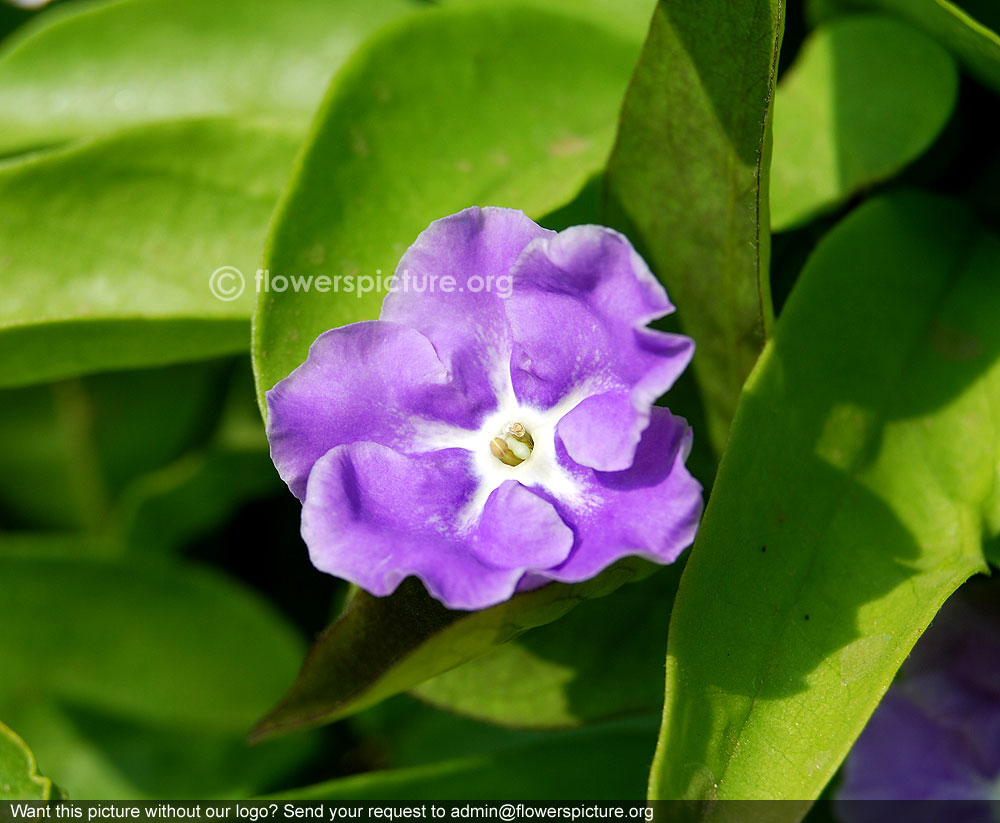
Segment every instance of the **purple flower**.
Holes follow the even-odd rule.
[[[403,256],[379,319],[324,332],[312,345],[307,361],[268,393],[268,435],[275,466],[294,494],[303,501],[302,533],[315,566],[380,596],[390,594],[406,576],[418,576],[433,596],[451,608],[478,609],[506,600],[517,590],[552,581],[575,582],[590,578],[624,555],[638,555],[660,563],[671,562],[692,542],[701,510],[701,488],[684,467],[692,438],[687,423],[652,403],[673,384],[693,355],[691,339],[646,328],[647,323],[674,311],[665,292],[624,236],[604,227],[580,226],[557,233],[541,228],[516,209],[472,208],[430,224]]]
[[[885,819],[877,805],[846,801],[889,799],[919,801],[907,807],[906,819],[917,821],[942,819],[941,814],[955,821],[994,821],[991,804],[1000,786],[1000,612],[995,603],[995,589],[988,584],[981,589],[971,588],[950,601],[918,644],[903,668],[902,677],[890,688],[849,755],[838,795],[840,817],[847,822]],[[925,802],[930,800],[973,801],[944,808]]]

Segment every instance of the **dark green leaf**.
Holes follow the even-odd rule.
[[[290,692],[278,706],[259,723],[253,735],[258,738],[333,721],[367,707],[488,652],[529,629],[557,620],[585,599],[606,595],[636,575],[648,573],[651,564],[629,557],[590,581],[570,585],[553,583],[534,591],[522,593],[495,607],[476,612],[449,611],[430,597],[416,579],[407,579],[394,594],[380,599],[361,592],[352,600],[344,614],[321,634]]]
[[[677,305],[680,326],[698,342],[693,367],[704,397],[711,441],[721,451],[741,388],[765,341],[772,319],[768,271],[769,245],[767,181],[770,161],[770,109],[784,13],[782,0],[661,0],[624,106],[617,141],[608,169],[609,216],[644,248],[653,267]]]
[[[180,799],[240,799],[287,781],[314,749],[315,740],[300,736],[249,747],[243,734],[137,719],[38,694],[23,695],[6,710],[16,715],[19,727],[28,735],[47,768],[55,772],[74,800]],[[176,678],[184,676],[164,662],[164,677]]]
[[[211,362],[134,372],[120,372],[58,382],[50,386],[26,387],[0,392],[0,502],[6,527],[27,528],[78,529],[92,531],[105,527],[112,501],[133,478],[167,464],[205,439],[214,423],[220,392],[218,388],[229,366],[225,363]]]
[[[365,748],[376,754],[370,760],[370,768],[385,769],[427,765],[445,761],[488,755],[498,751],[530,743],[553,735],[552,730],[528,730],[506,727],[464,716],[431,705],[409,694],[400,694],[347,718],[345,723],[364,743]]]
[[[118,507],[117,518],[124,542],[142,552],[166,553],[179,550],[190,540],[208,531],[248,502],[286,491],[266,453],[232,451],[216,448],[188,455],[160,471],[142,477],[127,490]]]
[[[325,103],[274,223],[264,266],[274,275],[287,278],[368,277],[391,274],[402,252],[431,221],[472,205],[516,206],[537,217],[566,202],[604,162],[613,136],[615,119],[634,58],[634,47],[626,40],[573,19],[527,9],[475,4],[410,17],[374,36],[346,65]],[[254,358],[260,395],[302,362],[313,339],[328,328],[377,316],[383,294],[376,289],[365,295],[347,290],[346,281],[325,293],[287,290],[260,294],[255,321]]]
[[[815,798],[830,779],[918,637],[953,589],[983,567],[982,538],[1000,534],[1000,326],[999,239],[983,231],[963,208],[928,196],[908,194],[869,201],[826,236],[807,265],[781,316],[775,336],[748,382],[700,532],[681,582],[669,632],[665,716],[650,788],[656,798]],[[794,820],[801,811],[789,804],[784,816]],[[706,817],[724,810],[707,804]]]
[[[559,734],[521,747],[508,749],[487,755],[401,769],[357,775],[282,793],[273,799],[309,800],[427,801],[478,798],[522,801],[576,798],[617,800],[641,797],[645,783],[644,773],[651,754],[654,735],[647,724],[633,724]]]
[[[470,661],[418,686],[413,693],[430,703],[465,715],[510,726],[549,728],[574,726],[623,716],[658,713],[662,705],[662,676],[667,624],[682,565],[678,563],[638,583],[625,585],[611,595],[581,604],[564,618],[524,634],[487,655]]]
[[[910,26],[885,17],[864,15],[837,19],[814,32],[803,45],[796,61],[779,84],[775,100],[774,133],[775,148],[771,179],[771,214],[774,231],[788,229],[895,173],[926,150],[949,119],[957,97],[958,70],[950,55],[932,40]]]
[[[262,601],[243,588],[215,574],[191,568],[155,567],[71,559],[17,557],[0,557],[0,577],[4,582],[4,596],[0,601],[0,657],[5,675],[0,682],[0,705],[19,694],[37,692],[126,717],[240,733],[279,695],[301,658],[301,643],[289,626]]]
[[[30,738],[39,757],[75,798],[202,797],[242,796],[273,784],[275,778],[295,769],[314,743],[305,737],[250,750],[245,736],[253,720],[274,700],[302,657],[300,637],[263,601],[239,585],[213,573],[189,567],[84,560],[82,548],[72,556],[54,557],[0,551],[0,575],[5,589],[0,604],[0,713]]]
[[[143,553],[178,551],[194,539],[211,531],[242,507],[272,495],[283,497],[288,491],[277,475],[268,453],[268,445],[255,399],[249,358],[244,358],[232,374],[218,424],[210,442],[205,448],[191,451],[160,470],[137,478],[124,492],[117,502],[114,519],[121,542]]]
[[[877,9],[893,13],[913,24],[949,48],[980,81],[1000,92],[1000,35],[965,12],[959,5],[948,0],[838,0],[844,7],[864,9]]]

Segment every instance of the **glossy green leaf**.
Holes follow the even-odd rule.
[[[48,800],[53,794],[52,781],[40,774],[33,754],[21,738],[5,725],[0,722],[0,801],[11,800]]]
[[[948,0],[837,0],[841,5],[850,8],[883,10],[892,13],[914,25],[949,48],[968,70],[982,82],[1000,92],[1000,34],[990,28],[962,9],[959,5]]]
[[[678,307],[677,321],[699,346],[692,366],[705,400],[709,436],[717,451],[722,449],[741,388],[762,347],[772,320],[768,274],[769,244],[767,180],[771,154],[770,119],[775,72],[783,27],[784,4],[779,0],[660,0],[623,109],[617,141],[608,169],[609,218],[643,247],[652,266]]]
[[[22,694],[37,693],[126,718],[242,734],[278,695],[301,661],[302,647],[298,636],[269,606],[242,587],[215,574],[193,568],[97,562],[84,560],[0,556],[0,578],[4,583],[4,595],[0,602],[0,654],[5,672],[0,684],[0,706]]]
[[[237,124],[230,121],[194,121],[143,127],[65,151],[51,152],[0,167],[0,276],[6,287],[0,308],[0,386],[13,386],[87,372],[199,359],[247,348],[252,284],[269,216],[287,175],[300,138],[282,126]],[[210,289],[210,277],[221,266],[234,266],[244,274],[249,288],[238,300],[219,300]],[[220,288],[236,287],[236,280],[219,282]]]
[[[924,195],[906,194],[868,201],[826,236],[805,268],[780,318],[773,341],[748,382],[700,532],[681,582],[670,626],[664,720],[650,787],[652,797],[814,799],[830,779],[911,648],[943,602],[964,579],[984,568],[982,538],[1000,534],[1000,353],[999,238],[984,231],[962,207]],[[725,806],[703,806],[707,818],[724,817]],[[792,804],[782,814],[792,820],[802,811]]]
[[[771,219],[776,232],[795,226],[871,185],[892,176],[928,148],[949,119],[958,95],[958,70],[950,55],[932,40],[910,26],[885,17],[864,15],[839,18],[812,33],[777,89],[774,118],[774,154],[771,177]]]
[[[392,596],[377,598],[361,592],[354,597],[341,617],[323,632],[312,649],[294,685],[281,703],[259,723],[253,735],[258,739],[287,731],[319,725],[352,714],[492,650],[528,630],[557,620],[585,599],[604,596],[634,577],[648,573],[653,566],[636,558],[626,558],[591,580],[576,584],[550,584],[534,591],[520,593],[502,604],[477,612],[450,611],[430,597],[415,578],[406,579]]]
[[[534,728],[568,727],[631,715],[659,713],[662,705],[662,676],[667,624],[682,564],[676,564],[639,583],[625,585],[608,596],[581,604],[564,618],[524,634],[487,655],[477,658],[418,686],[412,693],[436,706],[456,711],[463,715],[510,726]]]
[[[274,116],[304,129],[332,74],[362,39],[384,22],[420,5],[410,0],[337,0],[300,0],[286,4],[258,0],[123,0],[96,5],[71,5],[49,12],[6,44],[0,58],[0,155],[151,121],[210,116]]]
[[[362,774],[281,793],[273,798],[295,800],[419,801],[466,800],[470,798],[523,801],[550,799],[585,798],[589,800],[618,800],[642,797],[643,776],[651,754],[655,735],[646,723],[576,731],[552,736],[529,744],[485,755],[408,768]]]
[[[591,174],[602,168],[613,137],[615,120],[634,57],[634,48],[627,40],[577,20],[530,9],[473,5],[413,16],[377,34],[347,63],[323,106],[276,219],[265,258],[265,269],[282,278],[367,277],[369,287],[380,274],[391,275],[402,252],[431,221],[472,205],[516,206],[537,217],[570,200]],[[253,346],[260,395],[304,360],[311,341],[328,328],[377,316],[383,293],[376,289],[362,296],[343,280],[326,292],[286,289],[260,293]]]

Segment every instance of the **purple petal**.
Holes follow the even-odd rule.
[[[845,765],[844,779],[838,790],[838,798],[842,800],[951,800],[983,798],[989,784],[970,761],[967,749],[960,735],[939,725],[934,719],[912,703],[889,692],[863,732]]]
[[[905,677],[893,687],[895,692],[934,717],[938,725],[960,734],[966,742],[969,760],[974,761],[976,770],[1000,779],[1000,617],[991,591],[981,589],[975,592],[981,597],[986,592],[986,602],[977,602],[972,589],[967,589],[947,603],[904,666]]]
[[[473,207],[431,223],[408,249],[397,267],[393,291],[385,298],[380,318],[412,326],[430,339],[443,363],[448,367],[461,391],[478,404],[494,408],[497,396],[507,388],[511,347],[510,331],[504,307],[512,266],[530,241],[554,235],[514,209]],[[446,293],[444,277],[454,278],[454,290]]]
[[[500,488],[488,500],[480,520],[464,532],[458,528],[476,485],[468,452],[456,449],[415,456],[403,455],[376,443],[356,443],[331,449],[313,467],[303,508],[302,534],[316,568],[351,581],[378,597],[390,594],[406,576],[420,577],[430,594],[452,609],[481,609],[509,599],[524,572],[564,559],[572,544],[572,535],[550,504],[513,482]],[[525,531],[516,530],[517,518],[524,518]]]
[[[903,667],[903,675],[890,688],[846,759],[844,780],[838,790],[838,806],[844,821],[861,823],[874,818],[863,804],[849,802],[860,799],[956,800],[979,801],[947,806],[949,820],[992,820],[990,805],[1000,774],[1000,618],[989,583],[983,588],[968,587],[947,603]],[[986,592],[990,597],[979,603],[974,595]],[[916,819],[939,819],[929,812]]]
[[[334,446],[360,441],[376,442],[405,452],[420,451],[414,425],[421,419],[444,421],[461,427],[474,428],[479,414],[449,381],[449,376],[429,340],[416,331],[394,323],[373,321],[354,324],[323,333],[312,345],[307,360],[266,394],[268,410],[267,431],[272,458],[280,475],[298,498],[304,499],[307,478],[314,463]]]
[[[581,403],[563,418],[559,431],[571,459],[582,465],[605,471],[619,471],[630,467],[643,430],[648,426],[651,405],[672,385],[691,359],[694,343],[687,337],[650,330],[645,325],[674,311],[666,293],[624,236],[601,226],[581,226],[568,229],[555,236],[534,241],[521,255],[514,270],[514,288],[506,309],[515,342],[512,361],[513,386],[519,401],[546,409],[577,393],[597,397]]]
[[[472,553],[487,565],[502,569],[527,569],[548,568],[559,564],[566,559],[573,545],[574,535],[560,517],[553,506],[517,482],[508,480],[493,492],[486,504],[471,546]]]
[[[691,443],[691,433],[685,421],[672,415],[665,409],[654,407],[650,422],[636,450],[634,464],[628,469],[618,472],[600,472],[576,467],[577,476],[584,482],[588,506],[582,511],[560,512],[576,533],[576,542],[568,559],[560,565],[542,573],[547,577],[564,582],[576,582],[588,579],[625,555],[638,555],[659,563],[672,563],[693,541],[702,509],[701,485],[692,477],[684,465]],[[565,453],[561,461],[566,465]]]

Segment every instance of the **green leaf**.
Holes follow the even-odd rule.
[[[634,41],[638,49],[646,35],[656,0],[513,0],[519,5],[528,5],[590,21],[598,26],[611,30]],[[445,0],[450,5],[496,5],[498,0]]]
[[[772,321],[768,265],[770,247],[767,185],[770,156],[771,102],[785,8],[780,0],[661,0],[623,108],[617,141],[608,169],[609,218],[639,243],[678,308],[677,321],[699,346],[692,366],[705,401],[709,436],[717,451],[721,451],[743,382],[760,352]]]
[[[475,5],[413,16],[382,31],[366,43],[343,69],[323,106],[275,220],[264,265],[274,276],[303,278],[345,276],[374,278],[391,274],[402,252],[431,221],[472,205],[516,206],[537,217],[568,201],[603,164],[611,144],[616,116],[635,54],[629,41],[580,21],[535,10]],[[348,291],[345,280],[342,292],[273,291],[259,295],[255,324],[254,359],[260,396],[305,359],[309,345],[323,330],[377,316],[383,293]]]
[[[966,69],[982,82],[1000,92],[1000,35],[963,10],[959,5],[948,0],[837,0],[842,5],[849,8],[876,9],[892,13],[906,20],[943,44],[962,62]]]
[[[215,574],[194,568],[98,562],[71,558],[55,559],[0,556],[0,577],[4,582],[4,596],[0,601],[0,654],[5,673],[0,685],[0,706],[22,694],[38,693],[128,718],[241,734],[278,695],[302,658],[300,638],[269,606],[243,588]]]
[[[17,715],[19,727],[28,735],[47,768],[58,774],[74,800],[180,799],[241,799],[288,780],[314,750],[315,740],[301,736],[249,747],[243,734],[136,719],[37,694],[22,695],[6,710]],[[184,676],[163,660],[165,679]]]
[[[286,494],[287,490],[275,473],[273,464],[266,453],[242,452],[214,448],[187,455],[161,470],[142,477],[129,488],[120,502],[116,513],[125,543],[144,554],[155,553],[164,554],[180,550],[191,540],[209,531],[248,502],[266,497],[271,494]]]
[[[276,473],[268,452],[268,444],[254,394],[252,371],[248,357],[240,360],[231,378],[216,429],[206,447],[191,451],[159,470],[137,478],[117,500],[114,519],[122,543],[144,554],[173,552],[183,549],[193,540],[209,532],[249,503],[273,496],[285,500],[288,491]]]
[[[552,583],[534,591],[520,593],[502,604],[477,612],[449,611],[429,596],[416,579],[408,577],[392,596],[377,598],[360,591],[351,601],[344,614],[319,636],[296,681],[282,702],[256,726],[253,737],[258,739],[293,730],[315,726],[350,715],[492,650],[527,630],[557,620],[585,599],[604,596],[634,577],[650,572],[652,565],[636,558],[626,558],[591,580],[574,585]]]
[[[0,722],[0,801],[9,800],[48,800],[52,797],[54,788],[51,781],[39,773],[34,756],[23,740],[4,724]]]
[[[0,386],[22,385],[80,373],[199,359],[246,348],[253,276],[270,213],[282,187],[300,138],[283,126],[239,124],[229,121],[196,121],[143,127],[65,151],[52,152],[0,167],[0,276],[6,287],[0,309]],[[249,287],[239,300],[216,300],[208,284],[213,272],[224,265],[242,270]]]
[[[779,85],[775,99],[774,136],[775,149],[771,178],[771,215],[774,231],[790,228],[881,180],[887,179],[925,151],[948,121],[957,99],[958,70],[948,53],[919,31],[886,17],[865,15],[839,18],[815,31],[805,42],[798,57]]]
[[[258,596],[220,575],[188,566],[97,561],[82,558],[78,556],[51,557],[0,552],[0,576],[5,588],[0,604],[0,654],[4,675],[0,682],[0,713],[32,739],[35,752],[75,798],[177,798],[242,796],[272,785],[277,777],[293,771],[311,751],[315,741],[303,737],[250,749],[245,735],[254,719],[275,699],[302,657],[302,644],[295,631]]]
[[[303,130],[331,75],[365,37],[383,23],[420,5],[406,0],[337,0],[298,0],[290,5],[258,0],[127,0],[85,7],[71,4],[48,13],[5,45],[0,60],[0,119],[5,123],[0,139],[0,155],[151,121],[210,116],[274,116]]]
[[[379,753],[377,768],[383,769],[430,765],[441,761],[483,756],[552,736],[559,733],[548,730],[527,730],[501,726],[434,707],[410,694],[400,694],[345,719],[344,726]]]
[[[529,632],[491,652],[419,685],[413,693],[434,705],[471,717],[511,726],[534,728],[569,727],[618,717],[659,712],[662,705],[662,663],[666,642],[666,627],[683,563],[677,563],[638,583],[625,585],[609,596],[583,603],[562,619]]]
[[[491,754],[407,768],[362,774],[281,793],[271,798],[292,800],[427,801],[478,798],[523,801],[585,797],[589,800],[617,800],[641,796],[643,776],[652,750],[654,735],[647,724],[631,724],[577,731],[551,736],[524,746],[502,750]]]
[[[96,530],[105,527],[112,501],[132,478],[167,464],[204,439],[213,422],[218,399],[216,387],[229,364],[212,362],[134,372],[119,372],[0,392],[0,500],[8,527]]]
[[[982,538],[1000,533],[1000,486],[995,482],[1000,448],[1000,299],[996,286],[1000,239],[983,231],[962,207],[926,195],[907,194],[868,201],[825,237],[803,271],[768,347],[746,388],[707,511],[680,586],[670,626],[664,720],[650,787],[652,798],[815,798],[830,779],[915,642],[946,598],[964,579],[983,569]],[[796,819],[803,810],[789,803],[782,819]]]
[[[34,559],[43,558],[61,559],[67,557],[78,559],[85,558],[111,559],[120,554],[120,547],[118,543],[106,536],[70,531],[0,530],[0,555],[9,557],[24,556]]]

